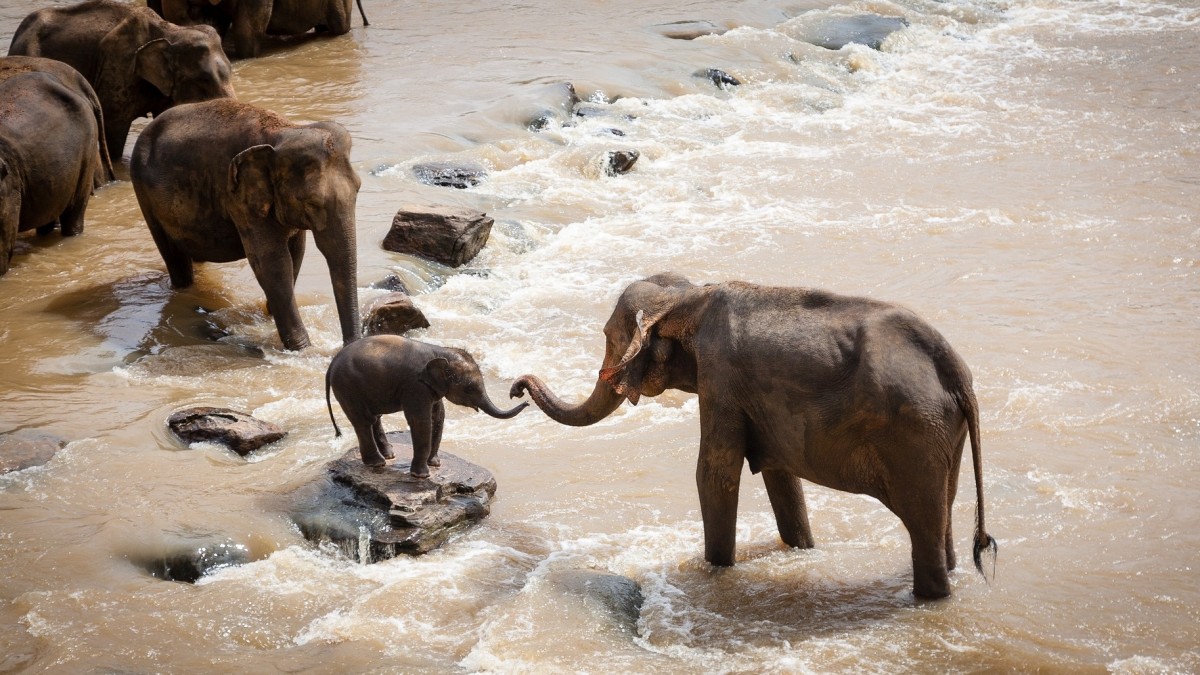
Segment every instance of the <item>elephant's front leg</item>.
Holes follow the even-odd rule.
[[[266,296],[268,310],[273,317],[284,348],[291,351],[302,350],[310,345],[309,337],[301,319],[294,295],[294,277],[291,250],[287,241],[277,241],[272,237],[242,237],[249,264]]]
[[[732,419],[730,413],[706,407],[701,401],[701,441],[696,477],[704,529],[706,562],[719,566],[731,566],[735,563],[736,540],[736,523],[740,475],[745,455],[745,438],[744,425],[740,419]]]
[[[775,516],[780,537],[789,546],[806,549],[814,547],[814,540],[811,532],[802,485],[800,478],[785,472],[776,470],[763,470],[762,474],[767,493]]]
[[[434,402],[432,409],[431,424],[431,450],[428,462],[431,467],[439,467],[441,464],[438,454],[442,437],[445,417],[445,409],[443,401],[440,399]]]
[[[433,406],[432,402],[410,406],[406,405],[404,409],[404,413],[410,429],[413,447],[413,455],[410,467],[410,474],[421,479],[430,476],[429,463],[432,452],[433,423],[432,425]]]

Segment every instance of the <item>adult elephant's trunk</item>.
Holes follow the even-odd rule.
[[[335,301],[337,307],[344,345],[352,342],[361,337],[361,325],[359,313],[357,282],[357,263],[353,219],[346,228],[328,228],[322,233],[314,232],[314,239],[328,263]]]
[[[573,406],[565,403],[558,397],[538,378],[532,375],[524,375],[513,384],[509,395],[515,398],[528,391],[535,404],[548,416],[561,424],[573,426],[587,426],[597,423],[616,410],[625,399],[604,381],[597,379],[595,387],[587,399],[579,405]]]
[[[499,409],[490,399],[485,390],[479,402],[479,409],[493,418],[502,419],[510,419],[518,414],[528,406],[528,402],[523,402],[507,411]]]

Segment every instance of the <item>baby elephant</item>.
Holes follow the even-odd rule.
[[[479,368],[472,356],[464,350],[437,346],[393,335],[377,335],[360,339],[344,347],[332,360],[326,375],[327,404],[337,437],[341,435],[333,416],[329,395],[330,388],[355,429],[363,462],[368,466],[381,467],[394,456],[380,422],[380,415],[403,411],[411,432],[413,451],[410,473],[417,477],[429,477],[429,466],[440,466],[438,455],[445,415],[443,397],[455,404],[482,411],[498,419],[511,419],[529,404],[524,402],[508,411],[499,410],[487,395]]]

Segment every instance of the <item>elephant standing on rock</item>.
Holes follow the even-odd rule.
[[[547,415],[564,425],[589,426],[610,415],[626,398],[635,405],[641,396],[655,396],[669,388],[699,394],[701,441],[696,475],[705,535],[705,559],[713,565],[730,566],[735,559],[735,526],[740,472],[745,461],[753,473],[761,472],[783,541],[794,547],[811,548],[813,544],[800,478],[831,488],[874,496],[901,519],[911,539],[915,596],[938,599],[951,594],[948,572],[956,566],[950,520],[964,442],[970,436],[977,494],[974,560],[981,572],[981,552],[995,549],[995,541],[985,532],[978,408],[968,367],[937,331],[907,310],[886,303],[810,289],[765,287],[739,282],[695,286],[677,274],[662,274],[628,285],[605,326],[606,353],[590,398],[575,407],[562,402],[536,376],[524,375],[511,387],[514,398],[526,392]]]
[[[0,58],[0,82],[25,73],[34,72],[46,73],[53,76],[61,83],[88,101],[99,130],[98,146],[102,171],[96,173],[94,187],[99,188],[104,184],[115,179],[115,174],[103,133],[104,127],[103,108],[93,88],[79,72],[64,62],[40,57],[6,56]]]
[[[350,0],[148,0],[148,6],[171,22],[182,25],[205,23],[214,26],[223,37],[232,26],[234,48],[239,58],[251,58],[260,55],[262,39],[267,35],[282,36],[302,35],[313,29],[336,36],[348,33],[351,28],[352,9]],[[364,26],[369,24],[360,0],[356,0]]]
[[[49,72],[26,72],[0,80],[0,276],[8,272],[17,232],[32,229],[44,234],[58,222],[65,237],[83,232],[85,211],[99,176],[104,175],[105,167],[100,155],[100,128],[93,101]]]
[[[429,466],[440,466],[438,455],[445,415],[443,397],[455,404],[482,411],[496,419],[510,419],[529,405],[525,402],[507,411],[499,410],[488,396],[479,367],[471,355],[464,350],[437,346],[393,335],[378,335],[366,337],[342,349],[332,360],[326,374],[326,398],[336,435],[340,436],[329,398],[331,388],[357,433],[362,461],[368,466],[381,467],[394,456],[380,421],[380,415],[403,411],[411,432],[413,444],[413,457],[409,472],[416,477],[429,477]]]
[[[65,62],[80,72],[94,88],[103,108],[105,123],[104,134],[108,151],[120,161],[131,124],[137,117],[154,116],[177,104],[235,96],[230,80],[232,70],[216,32],[209,26],[183,27],[167,22],[147,8],[110,0],[90,0],[71,6],[40,9],[27,16],[14,33],[9,55],[40,56]]]
[[[327,121],[298,126],[272,112],[226,98],[175,107],[154,119],[138,137],[131,160],[131,180],[142,212],[176,289],[193,284],[193,262],[227,262],[246,258],[265,295],[285,349],[300,350],[311,344],[294,297],[294,286],[304,255],[308,230],[328,263],[344,344],[361,336],[356,281],[356,198],[361,182],[350,163],[351,138],[342,125]]]

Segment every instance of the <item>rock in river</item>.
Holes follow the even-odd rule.
[[[415,306],[409,296],[402,292],[391,292],[372,301],[363,309],[363,336],[383,334],[403,335],[409,331],[420,328],[428,328],[430,324],[421,310]]]
[[[209,407],[195,407],[174,412],[168,419],[168,428],[186,443],[209,442],[225,445],[238,454],[244,456],[270,443],[280,440],[287,435],[286,431],[273,424],[259,420],[245,413],[228,409]]]
[[[382,245],[386,250],[423,257],[453,267],[461,266],[475,257],[487,242],[494,220],[482,212],[466,208],[448,207],[421,207],[409,205],[398,210]]]
[[[294,517],[305,537],[316,542],[328,541],[338,546],[347,556],[365,563],[393,557],[400,554],[423,554],[439,546],[453,534],[482,520],[490,511],[490,502],[496,490],[496,481],[489,471],[451,454],[440,452],[441,466],[432,468],[431,477],[424,479],[413,478],[408,472],[413,452],[409,432],[392,432],[387,435],[397,456],[382,470],[373,470],[362,463],[358,448],[354,447],[329,466],[328,479],[316,499]]]

